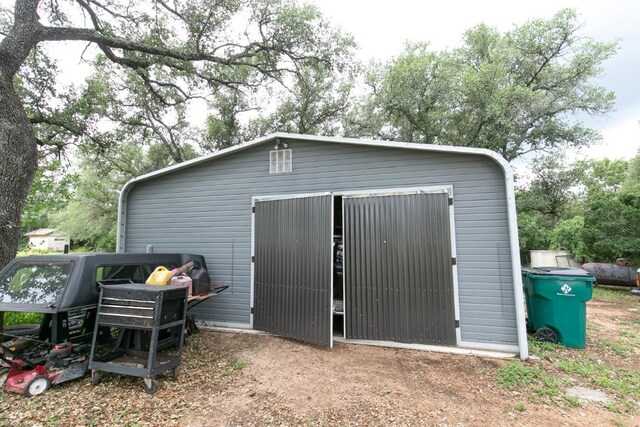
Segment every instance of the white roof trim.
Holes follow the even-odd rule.
[[[279,138],[347,144],[378,147],[393,148],[449,153],[474,154],[489,157],[498,163],[504,171],[505,178],[510,236],[511,257],[513,274],[518,342],[521,359],[528,359],[528,346],[524,314],[524,308],[518,235],[514,185],[512,169],[507,161],[497,153],[487,149],[399,142],[337,137],[331,137],[282,133],[275,133],[267,136],[243,143],[220,151],[136,177],[125,184],[120,193],[118,207],[117,242],[116,251],[120,252],[123,248],[123,230],[126,230],[126,216],[124,212],[126,208],[126,198],[131,187],[136,183],[148,180],[199,164],[262,144]]]

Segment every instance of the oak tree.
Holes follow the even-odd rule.
[[[222,90],[242,91],[261,86],[267,82],[278,82],[308,65],[329,64],[336,47],[333,37],[336,33],[314,7],[307,5],[300,6],[288,0],[150,0],[135,2],[124,0],[15,0],[14,7],[0,17],[0,191],[0,268],[15,255],[20,233],[20,220],[26,198],[36,170],[39,150],[49,147],[60,150],[68,144],[99,151],[123,136],[139,135],[141,140],[151,135],[166,145],[173,161],[185,160],[185,143],[181,127],[188,112],[187,104],[196,99],[203,99]],[[58,45],[62,50],[72,42],[86,46],[81,59],[94,68],[93,78],[82,88],[61,87],[59,75],[48,55]]]

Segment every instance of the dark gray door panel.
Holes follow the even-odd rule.
[[[443,192],[344,198],[344,241],[346,338],[443,345],[456,345],[454,295],[452,269],[448,194]]]
[[[331,315],[332,228],[332,195],[279,200],[261,201],[255,203],[255,226],[254,230],[255,248],[254,273],[254,328],[272,333],[323,346],[332,346]]]

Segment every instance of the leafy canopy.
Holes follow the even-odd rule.
[[[503,33],[482,23],[464,33],[462,47],[449,51],[433,51],[424,43],[408,44],[403,53],[386,64],[373,64],[367,74],[371,92],[345,122],[347,131],[351,136],[364,136],[425,143],[487,148],[498,152],[509,161],[529,152],[559,147],[579,147],[595,142],[598,138],[597,132],[584,126],[574,117],[578,114],[599,115],[612,111],[615,94],[590,82],[601,72],[601,65],[616,52],[617,43],[596,42],[581,35],[576,12],[565,8],[549,19],[534,19]]]

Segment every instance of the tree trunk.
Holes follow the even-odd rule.
[[[37,164],[37,145],[34,133],[22,103],[13,86],[13,78],[33,48],[38,42],[43,28],[38,21],[37,9],[39,0],[16,0],[13,26],[7,35],[0,43],[0,268],[4,267],[16,254],[20,235],[21,215],[28,192],[32,182]]]
[[[14,89],[11,81],[0,77],[0,185],[2,189],[0,193],[0,268],[4,267],[15,255],[17,250],[20,236],[21,215],[28,192],[34,177],[37,164],[37,144],[29,121],[21,102]]]
[[[37,164],[37,144],[30,123],[20,100],[13,87],[11,80],[0,77],[0,185],[2,189],[0,193],[0,270],[15,256],[19,244],[21,215],[28,192],[33,180]],[[0,312],[0,335],[4,329],[4,313]]]
[[[16,0],[14,14],[14,23],[9,33],[0,43],[0,270],[15,256],[18,248],[22,210],[35,174],[38,153],[36,138],[22,102],[13,86],[13,78],[33,48],[38,43],[42,28],[38,20],[37,9],[40,0]],[[0,312],[0,335],[4,328],[4,313]]]

